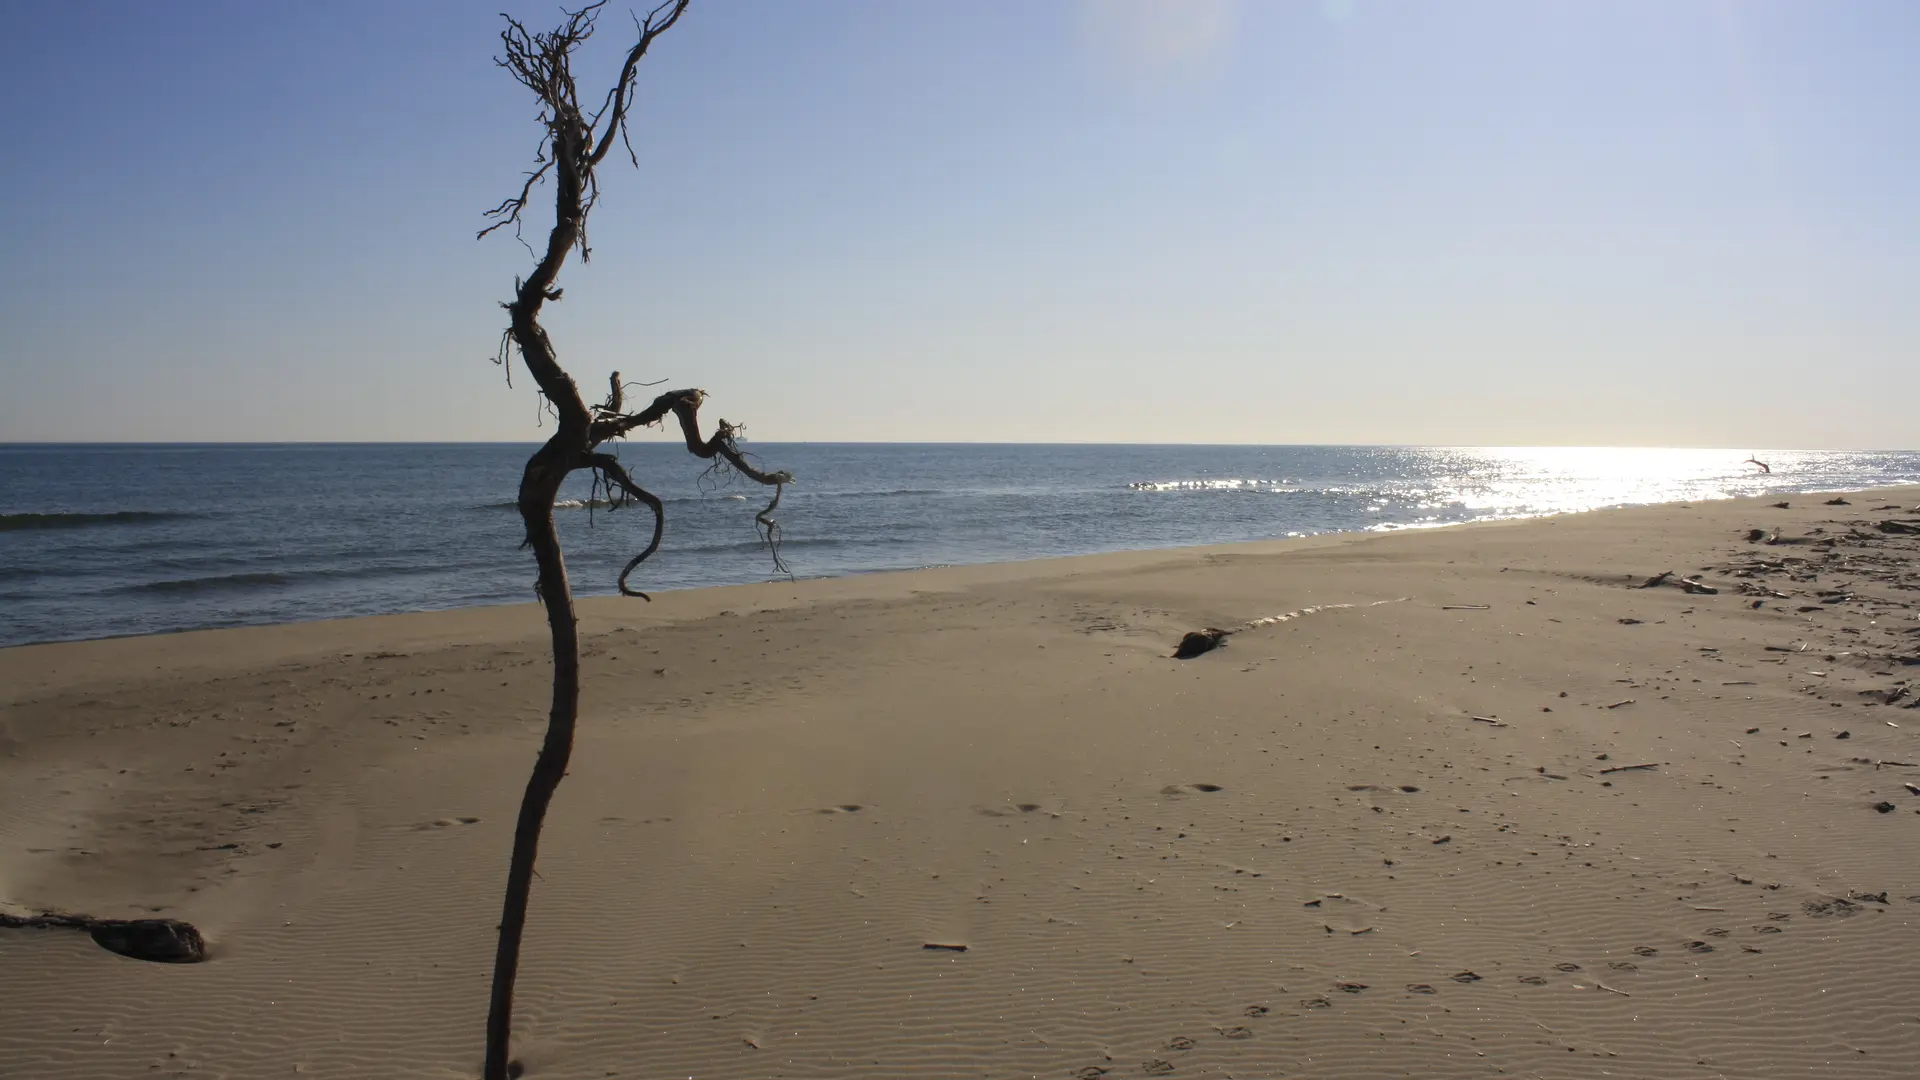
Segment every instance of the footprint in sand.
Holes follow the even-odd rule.
[[[1704,954],[1716,951],[1716,947],[1702,940],[1687,942],[1686,948],[1691,952],[1697,954]]]
[[[859,812],[865,808],[862,804],[843,804],[835,806],[817,809],[813,812],[820,815],[847,814]]]
[[[1087,1066],[1075,1071],[1072,1075],[1077,1080],[1096,1080],[1100,1077],[1104,1076],[1110,1071],[1107,1067],[1095,1066]]]
[[[1643,957],[1651,957],[1657,955],[1659,950],[1656,947],[1642,946],[1635,946],[1632,951],[1637,955]]]
[[[1256,1018],[1262,1016],[1268,1015],[1270,1011],[1269,1007],[1262,1005],[1248,1005],[1244,1011],[1244,1015],[1251,1018]]]
[[[1011,808],[1003,807],[975,807],[976,812],[982,816],[1001,818],[1016,816],[1016,814],[1029,814],[1044,810],[1041,804],[1026,802],[1012,804]],[[1050,812],[1049,816],[1057,818],[1062,815]]]
[[[1542,986],[1547,985],[1548,981],[1546,978],[1535,975],[1529,975],[1525,976],[1520,976],[1518,981],[1524,984],[1536,986]]]
[[[1236,1025],[1217,1029],[1222,1036],[1229,1039],[1241,1040],[1252,1038],[1254,1032],[1246,1026]]]
[[[1222,785],[1210,783],[1193,783],[1189,784],[1170,784],[1159,790],[1162,795],[1175,797],[1185,795],[1193,792],[1208,793],[1214,793],[1224,790]]]
[[[415,830],[423,830],[433,828],[444,828],[456,825],[469,825],[479,823],[481,819],[477,817],[464,816],[452,818],[441,818],[414,826]]]
[[[1164,1075],[1172,1073],[1174,1069],[1173,1064],[1162,1059],[1152,1059],[1142,1063],[1142,1071],[1148,1075]]]
[[[1411,993],[1419,994],[1432,995],[1437,993],[1434,987],[1429,984],[1420,983],[1406,984],[1406,990]]]
[[[1555,969],[1559,971],[1568,973],[1575,972],[1582,970],[1580,965],[1569,962],[1555,964]]]
[[[1185,1051],[1193,1049],[1197,1044],[1194,1039],[1184,1036],[1178,1036],[1168,1039],[1167,1048],[1176,1051]]]

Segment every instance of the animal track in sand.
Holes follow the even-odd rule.
[[[1184,1036],[1176,1036],[1168,1040],[1167,1048],[1176,1051],[1185,1051],[1193,1049],[1197,1044],[1194,1039]]]
[[[830,807],[820,808],[814,811],[817,814],[824,815],[857,813],[866,808],[862,805],[849,803]]]
[[[477,817],[467,816],[462,816],[451,818],[440,818],[413,826],[416,831],[434,828],[443,828],[457,825],[469,825],[479,823],[481,819]]]
[[[1182,796],[1192,792],[1207,793],[1216,793],[1225,789],[1222,785],[1210,783],[1197,782],[1186,784],[1169,784],[1160,789],[1160,794],[1172,797]]]

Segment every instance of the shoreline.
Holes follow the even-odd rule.
[[[1671,507],[1777,501],[1782,495],[1773,494],[1655,503],[1616,504],[1585,510],[1551,512],[1533,515],[1403,525],[1391,523],[1258,540],[1113,550],[1007,560],[874,570],[782,580],[650,590],[657,603],[661,597],[726,589],[754,589],[899,575],[1032,565],[1041,566],[1072,560],[1201,552],[1237,548],[1260,549],[1273,545],[1541,522],[1562,518]],[[98,637],[66,638],[0,646],[0,676],[7,674],[5,658],[10,652],[94,643],[207,634],[247,634],[279,628],[415,617],[450,617],[535,607],[533,601],[405,610],[371,615],[325,617],[285,622],[268,622],[145,633],[114,634]],[[1799,496],[1863,494],[1868,492],[1910,490],[1899,488],[1824,488],[1784,494],[1788,500]],[[576,605],[631,599],[603,593],[583,595],[576,591]]]
[[[1846,495],[1654,505],[1431,529],[1364,532],[698,589],[582,600],[583,698],[579,748],[548,825],[529,924],[516,1043],[530,1076],[1314,1075],[1780,1077],[1829,1071],[1892,1080],[1910,1068],[1920,957],[1920,710],[1920,536],[1876,524],[1914,517],[1920,486]],[[29,1080],[121,1075],[472,1076],[513,814],[545,722],[548,640],[532,604],[22,646],[0,651],[0,911],[185,918],[205,931],[213,959],[199,966],[142,965],[56,931],[0,931],[0,958],[20,1004],[0,1019],[0,1058]],[[1188,662],[1168,658],[1182,633],[1289,615]]]

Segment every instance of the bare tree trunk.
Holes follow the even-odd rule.
[[[556,417],[556,431],[525,465],[517,502],[538,567],[537,592],[546,610],[554,657],[552,697],[547,732],[524,795],[516,826],[501,917],[486,1032],[484,1080],[507,1080],[517,1072],[509,1056],[515,985],[540,836],[553,795],[567,773],[579,711],[580,663],[577,619],[553,511],[562,484],[570,473],[587,469],[615,507],[637,502],[653,511],[654,528],[650,544],[629,562],[618,580],[622,595],[647,597],[627,584],[634,570],[660,547],[664,511],[660,500],[633,480],[617,457],[599,449],[638,428],[676,419],[689,452],[754,482],[775,488],[771,502],[756,517],[778,565],[778,527],[770,517],[790,474],[758,470],[737,447],[736,428],[720,419],[711,438],[700,437],[698,411],[706,395],[698,389],[668,391],[637,413],[627,413],[617,372],[606,403],[589,408],[572,377],[561,367],[539,317],[545,303],[561,299],[556,281],[569,253],[577,247],[586,259],[585,226],[599,193],[595,171],[618,136],[624,140],[637,67],[653,40],[676,22],[690,0],[665,0],[638,25],[639,40],[629,49],[618,80],[595,112],[583,111],[571,67],[574,50],[592,34],[600,2],[568,15],[559,29],[535,34],[508,17],[499,63],[540,98],[546,132],[522,191],[488,213],[495,219],[480,235],[511,224],[518,229],[533,188],[551,173],[555,182],[555,216],[545,251],[530,276],[518,283],[501,349],[504,364],[516,349]]]
[[[499,930],[487,1024],[484,1075],[488,1080],[507,1080],[512,1013],[521,944],[541,832],[551,799],[568,770],[578,713],[580,675],[577,619],[561,547],[552,513],[563,472],[541,461],[555,449],[550,441],[527,463],[518,503],[538,565],[538,592],[544,605],[551,634],[554,666],[548,730],[525,791],[517,820]]]

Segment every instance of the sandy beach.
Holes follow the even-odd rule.
[[[530,1077],[1911,1077],[1920,1058],[1920,749],[1920,534],[1920,488],[1865,493],[1614,510],[1531,521],[687,591],[584,604],[585,702],[575,765],[549,817],[520,981],[516,1052]],[[74,931],[0,930],[0,1075],[21,1080],[135,1077],[468,1077],[478,1075],[487,984],[513,815],[543,727],[549,665],[540,611],[519,606],[0,650],[0,911],[186,918],[206,931],[213,957],[204,965],[152,965],[110,954]],[[1168,656],[1184,632],[1236,628],[1223,647],[1184,662]]]

